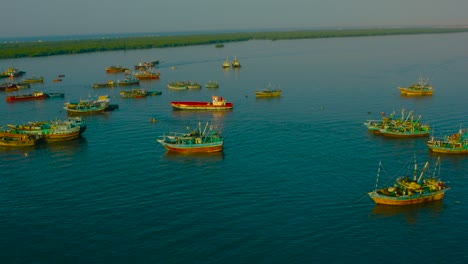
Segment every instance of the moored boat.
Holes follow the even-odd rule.
[[[134,74],[135,78],[136,78],[139,80],[155,80],[159,79],[160,73],[156,71],[152,71],[147,70],[135,73]]]
[[[401,95],[408,96],[416,96],[433,95],[433,88],[432,86],[428,84],[428,80],[421,77],[420,77],[418,81],[418,82],[406,87],[397,87],[400,91]]]
[[[16,68],[11,67],[9,68],[5,71],[4,70],[3,74],[8,76],[12,78],[19,77],[23,76],[26,72],[18,69]]]
[[[42,76],[40,77],[34,77],[23,79],[23,82],[26,83],[43,83],[44,79]]]
[[[201,88],[201,84],[199,82],[189,81],[185,84],[187,84],[187,88],[190,89],[199,89]]]
[[[208,81],[205,85],[206,88],[219,88],[219,85],[217,81]]]
[[[466,129],[460,129],[459,132],[442,138],[436,138],[432,137],[426,144],[432,152],[436,153],[459,154],[468,154],[468,133]]]
[[[229,102],[226,102],[223,98],[223,97],[216,96],[212,96],[212,101],[210,102],[191,102],[177,101],[171,102],[171,106],[175,109],[182,110],[229,110],[233,108],[233,103]]]
[[[109,73],[119,73],[129,71],[129,69],[127,68],[125,68],[119,65],[111,65],[113,66],[106,67],[106,72]]]
[[[108,82],[104,83],[96,83],[92,84],[92,88],[98,88],[113,87],[116,85],[113,80],[109,80]]]
[[[120,93],[121,97],[126,98],[143,98],[147,96],[148,95],[146,91],[147,90],[141,89],[134,89],[131,91],[120,91]]]
[[[61,92],[49,92],[45,93],[48,98],[64,98],[65,94]]]
[[[228,58],[225,58],[227,59],[223,62],[222,67],[223,69],[227,69],[230,68],[230,64]]]
[[[184,90],[188,89],[187,84],[185,82],[179,81],[172,81],[174,82],[170,82],[167,84],[167,88],[171,89],[180,90]]]
[[[6,99],[7,102],[23,101],[30,100],[38,100],[45,99],[48,97],[42,92],[34,92],[31,94],[27,94],[11,96],[7,96]]]
[[[255,91],[256,98],[257,97],[277,97],[281,96],[282,91],[279,87],[275,88],[274,89],[271,85],[260,91]]]
[[[46,142],[56,142],[67,141],[75,139],[79,137],[86,129],[86,123],[79,116],[74,118],[70,118],[63,120],[55,119],[57,120],[38,122],[30,122],[24,125],[8,125],[12,130],[17,131],[23,134],[35,135],[42,138]]]
[[[199,122],[198,129],[187,133],[170,132],[168,135],[161,136],[156,140],[161,144],[169,151],[184,153],[204,153],[219,152],[223,150],[224,139],[221,135],[219,131],[214,130],[212,126],[207,123],[203,130]]]
[[[65,103],[64,109],[67,110],[68,114],[74,115],[78,115],[93,114],[102,113],[107,110],[110,105],[110,100],[109,96],[105,95],[103,95],[96,98],[90,98],[86,100],[79,100],[81,101],[75,103],[71,102]]]
[[[135,78],[128,77],[123,80],[118,80],[117,82],[119,86],[126,86],[135,85],[139,85],[139,80]]]
[[[240,62],[235,56],[231,64],[231,66],[234,68],[240,68],[241,66]]]
[[[154,96],[161,95],[162,93],[161,91],[151,90],[147,91],[146,91],[148,96]]]
[[[444,182],[439,179],[440,165],[440,157],[439,157],[431,175],[427,177],[428,173],[429,161],[425,163],[421,170],[418,170],[418,165],[416,162],[416,158],[414,158],[414,166],[408,169],[407,174],[398,177],[392,186],[388,186],[378,189],[378,182],[380,171],[382,166],[380,162],[378,170],[375,190],[368,193],[369,197],[377,204],[401,206],[405,205],[425,203],[440,200],[442,200],[446,191],[450,189]]]
[[[12,131],[8,130],[6,131],[0,131],[0,146],[13,147],[25,147],[32,146],[36,145],[41,142],[41,138],[34,135],[20,133],[17,131],[12,130]]]
[[[159,64],[159,60],[154,60],[156,61],[144,62],[142,61],[138,63],[140,64],[135,65],[134,68],[136,70],[147,70],[154,67]]]
[[[419,137],[425,137],[430,136],[431,128],[428,124],[424,124],[420,122],[421,115],[416,120],[414,117],[413,111],[409,111],[408,115],[405,115],[405,109],[402,108],[401,117],[396,117],[394,112],[387,116],[383,111],[381,120],[369,120],[363,124],[368,128],[369,133],[370,132],[388,137],[402,138]]]

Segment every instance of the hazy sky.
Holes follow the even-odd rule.
[[[31,36],[66,35],[105,33],[154,32],[212,30],[229,30],[295,28],[340,27],[406,26],[439,25],[468,25],[468,0],[165,0],[15,0],[0,5],[0,38]]]

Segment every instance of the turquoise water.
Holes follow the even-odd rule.
[[[1,125],[67,117],[62,103],[107,93],[121,108],[113,112],[85,117],[88,127],[80,140],[21,149],[0,148],[0,261],[4,263],[307,263],[379,262],[384,263],[421,262],[466,262],[468,200],[464,194],[468,191],[466,156],[443,155],[441,175],[452,188],[441,203],[401,208],[377,207],[366,194],[374,188],[379,160],[385,165],[379,182],[394,176],[415,153],[420,162],[438,157],[429,152],[422,139],[387,139],[368,133],[363,124],[367,119],[379,119],[381,112],[412,110],[433,127],[436,136],[454,133],[467,124],[465,109],[468,96],[468,51],[466,47],[468,33],[452,34],[275,41],[253,41],[227,44],[223,49],[205,46],[100,53],[0,61],[0,69],[12,66],[28,71],[26,76],[45,76],[44,84],[34,84],[30,90],[65,92],[65,99],[56,98],[42,101],[5,103],[6,92],[0,93]],[[222,128],[225,142],[224,152],[210,155],[181,155],[169,153],[155,141],[157,137],[168,132],[182,132],[200,122],[210,121]],[[91,89],[91,83],[125,78],[120,74],[105,74],[105,67],[116,64],[132,67],[141,60],[162,59],[160,80],[141,83],[143,88],[162,91],[163,95],[138,99],[119,98],[122,87]],[[234,110],[225,112],[172,111],[170,101],[209,101],[212,95],[220,95],[234,104]],[[416,98],[401,97],[396,87],[413,83],[421,76],[430,77],[435,96]],[[218,81],[221,88],[180,91],[167,90],[166,84],[173,80]],[[270,84],[282,86],[283,94],[280,98],[256,99],[253,92]],[[229,56],[238,58],[243,66],[238,70],[221,70],[221,63]],[[61,83],[51,82],[60,74],[66,74]],[[152,124],[150,118],[160,121]]]

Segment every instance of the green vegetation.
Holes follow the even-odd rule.
[[[432,34],[449,33],[468,32],[468,28],[398,28],[393,29],[357,29],[335,30],[318,30],[263,32],[238,33],[174,36],[162,36],[140,37],[119,38],[84,40],[73,40],[38,42],[0,43],[0,59],[28,57],[34,57],[95,52],[107,51],[160,48],[197,45],[202,45],[253,40],[276,40],[299,39],[371,36],[397,35],[418,34]]]

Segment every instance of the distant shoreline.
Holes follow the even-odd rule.
[[[355,37],[397,35],[432,34],[453,33],[468,32],[468,28],[454,27],[444,28],[393,28],[371,29],[315,30],[307,30],[260,32],[230,33],[163,36],[150,36],[115,38],[71,40],[67,40],[36,42],[0,43],[0,59],[9,59],[31,57],[41,57],[59,55],[89,53],[93,52],[146,49],[186,46],[203,45],[212,45],[220,43],[238,42],[252,40],[287,40],[300,39],[323,38]]]

